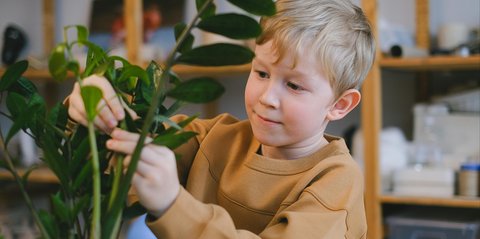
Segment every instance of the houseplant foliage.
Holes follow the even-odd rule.
[[[55,174],[59,181],[59,191],[51,196],[51,211],[37,211],[31,201],[25,189],[29,173],[33,168],[20,177],[13,165],[11,157],[5,152],[5,160],[0,161],[0,166],[10,171],[14,177],[39,229],[42,238],[117,238],[123,221],[146,212],[138,203],[126,207],[126,197],[139,157],[146,136],[153,137],[153,143],[175,149],[196,134],[182,129],[193,120],[193,116],[184,121],[176,123],[170,121],[169,117],[177,111],[185,102],[196,103],[205,103],[218,98],[223,92],[223,87],[212,78],[202,77],[184,80],[179,78],[171,69],[176,64],[185,64],[205,66],[219,66],[244,64],[250,62],[254,55],[251,50],[243,46],[220,43],[204,46],[192,47],[195,40],[190,31],[195,28],[225,36],[234,39],[256,38],[262,32],[259,24],[247,15],[229,13],[217,14],[213,0],[196,0],[197,14],[189,24],[180,23],[175,26],[176,45],[162,66],[153,61],[145,68],[131,64],[121,57],[108,55],[103,49],[88,41],[88,30],[82,26],[65,26],[65,31],[77,31],[77,40],[69,41],[65,36],[65,41],[56,46],[49,59],[49,70],[53,78],[60,82],[73,75],[81,87],[81,94],[84,101],[88,122],[86,127],[79,125],[69,127],[67,107],[59,103],[49,110],[33,84],[22,75],[28,68],[28,61],[20,61],[9,67],[0,80],[1,99],[5,100],[9,112],[1,114],[13,121],[11,129],[4,135],[1,131],[0,146],[3,152],[12,137],[22,129],[31,136],[43,153],[41,160]],[[132,119],[127,112],[125,120],[118,127],[141,134],[127,170],[123,169],[122,162],[124,156],[106,150],[105,143],[109,136],[97,131],[92,124],[97,112],[97,106],[102,98],[102,91],[94,86],[82,86],[82,79],[93,74],[102,75],[110,81],[121,101],[136,112],[139,118]],[[272,15],[275,11],[273,0],[228,0],[229,2],[254,15]],[[75,46],[80,46],[88,49],[85,69],[80,69],[79,64],[72,56],[71,49]],[[163,101],[168,97],[172,98],[174,103],[168,105]]]

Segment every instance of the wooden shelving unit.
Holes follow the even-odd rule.
[[[385,57],[381,59],[379,63],[381,67],[387,69],[410,70],[416,71],[423,70],[480,70],[480,55],[475,55],[467,57],[449,56],[435,56],[431,57],[411,58],[391,58]]]
[[[379,198],[382,203],[398,204],[419,205],[432,206],[455,207],[476,208],[480,208],[480,198],[465,197],[457,196],[450,198],[426,197],[399,196],[394,195],[390,195],[384,194]]]
[[[212,67],[205,67],[182,65],[175,65],[172,70],[177,74],[186,76],[195,75],[223,76],[229,76],[239,74],[247,74],[250,70],[250,64],[244,64],[246,65],[234,66]],[[48,81],[52,80],[50,74],[46,68],[41,70],[30,68],[25,72],[23,76],[29,79],[43,81]],[[0,68],[0,75],[3,75],[6,69],[4,68]]]
[[[58,179],[57,178],[51,170],[47,168],[39,168],[34,170],[29,174],[28,179],[29,182],[42,183],[58,183]],[[4,169],[0,170],[0,180],[14,180],[14,179],[13,175],[8,171]],[[21,178],[22,177],[26,174],[26,170],[22,169],[18,169],[17,172]]]
[[[383,222],[382,205],[390,204],[399,205],[426,206],[431,206],[480,209],[480,197],[470,198],[456,196],[451,198],[421,197],[399,196],[387,194],[382,194],[380,184],[379,161],[379,138],[382,127],[382,117],[381,70],[386,69],[398,71],[405,71],[422,72],[442,70],[480,70],[480,55],[466,57],[448,56],[437,56],[418,58],[393,58],[383,57],[380,53],[380,49],[377,49],[377,57],[372,69],[365,82],[362,89],[363,95],[362,116],[361,116],[364,139],[365,145],[364,151],[365,167],[365,204],[367,213],[368,235],[368,239],[381,239],[385,236],[383,231],[384,227]],[[429,36],[429,0],[416,0],[416,41],[418,46],[428,49],[430,41]],[[376,25],[377,21],[378,1],[374,0],[362,0],[362,6],[373,27],[378,40],[378,35]]]

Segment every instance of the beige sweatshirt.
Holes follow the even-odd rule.
[[[239,121],[225,114],[210,120],[195,120],[185,129],[199,132],[198,136],[175,151],[183,156],[178,162],[180,182],[183,186],[176,200],[163,216],[157,219],[147,219],[147,224],[158,238],[178,238],[182,239],[199,238],[213,239],[222,238],[288,238],[292,239],[325,238],[331,239],[342,238],[365,238],[367,230],[363,198],[363,177],[359,168],[351,157],[343,139],[327,136],[329,144],[317,152],[307,157],[294,160],[280,160],[268,158],[257,154],[261,144],[253,137],[249,121]],[[175,116],[175,121],[183,120],[186,116]]]

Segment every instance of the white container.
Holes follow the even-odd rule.
[[[469,34],[469,30],[466,24],[458,23],[448,23],[441,26],[438,32],[438,45],[440,49],[447,50],[451,50],[461,45],[461,44],[465,44],[468,40]]]
[[[393,194],[404,196],[417,196],[440,197],[450,197],[454,195],[455,174],[453,170],[448,168],[405,168],[407,169],[395,170],[393,177]]]
[[[480,196],[480,163],[467,163],[461,165],[459,173],[459,191],[459,195],[473,197]]]

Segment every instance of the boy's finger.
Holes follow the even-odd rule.
[[[69,107],[68,111],[69,115],[72,119],[78,123],[83,125],[85,126],[87,125],[87,121],[85,115],[84,115],[74,107]]]
[[[111,109],[115,116],[117,120],[119,120],[123,119],[124,115],[124,111],[122,106],[113,88],[106,78],[97,75],[93,75],[86,78],[84,80],[84,85],[93,85],[99,88],[100,88],[103,93],[103,98],[107,103],[108,107]]]
[[[122,120],[124,117],[124,110],[121,103],[119,99],[111,87],[107,87],[108,89],[112,91],[113,92],[107,93],[105,93],[105,97],[104,98],[107,103],[108,107],[111,111],[116,119],[117,120]]]
[[[110,134],[113,129],[113,128],[108,127],[104,121],[100,118],[99,117],[95,117],[94,122],[93,122],[95,127],[99,129],[105,133],[108,134]]]
[[[107,141],[107,148],[114,151],[126,154],[132,154],[136,146],[136,141],[129,141],[121,140],[111,139]]]
[[[99,109],[98,117],[100,117],[108,126],[108,127],[112,129],[117,126],[118,122],[116,118],[109,107],[107,106],[105,100],[102,99],[100,102],[98,107]]]
[[[119,140],[133,141],[137,142],[139,140],[140,136],[139,134],[126,131],[119,128],[115,128],[110,135],[113,138]],[[150,137],[146,137],[145,141],[145,145],[153,141],[152,140]]]

